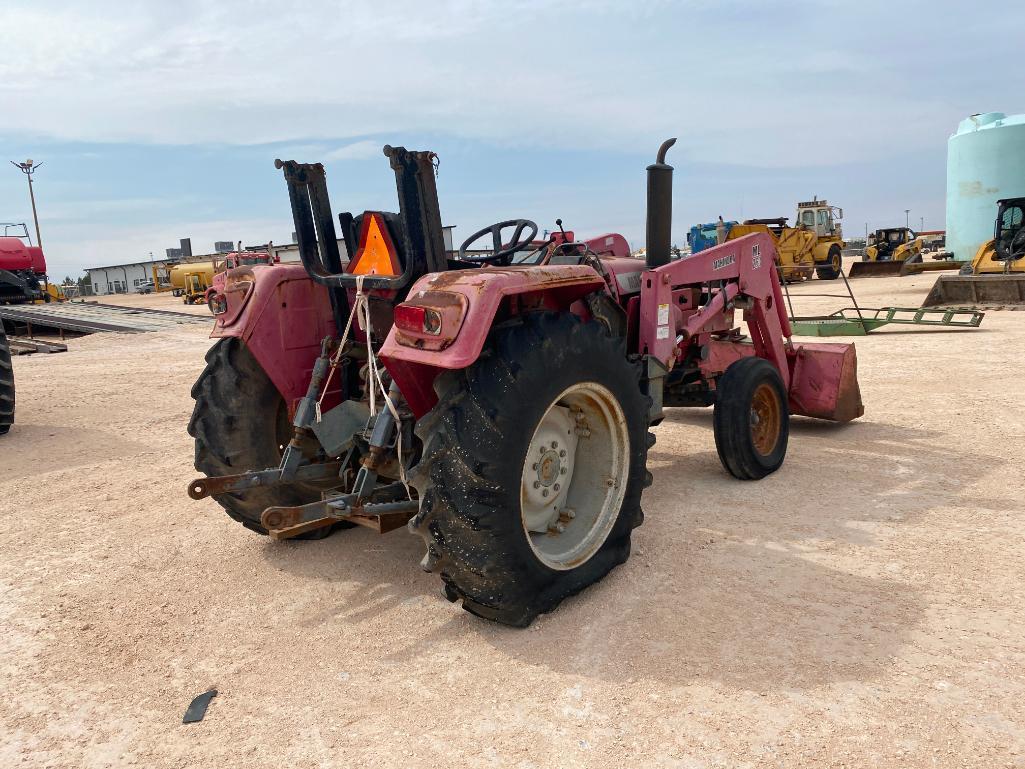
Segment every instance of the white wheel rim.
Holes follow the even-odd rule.
[[[553,400],[537,425],[524,458],[521,485],[521,520],[529,543],[536,557],[548,567],[557,570],[569,570],[586,563],[603,545],[618,517],[625,496],[629,462],[629,436],[624,413],[618,401],[606,387],[587,381],[569,387]]]

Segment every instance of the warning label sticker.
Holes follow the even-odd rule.
[[[669,326],[659,326],[657,329],[657,339],[668,339],[669,335]]]
[[[668,304],[658,304],[657,321],[657,325],[667,325],[669,322],[669,311],[670,305]]]

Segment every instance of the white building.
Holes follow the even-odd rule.
[[[174,264],[166,259],[158,259],[150,261],[144,261],[101,267],[85,268],[94,294],[98,295],[118,293],[131,293],[139,290],[139,286],[145,282],[154,280],[154,270],[159,274],[166,274],[167,264]]]

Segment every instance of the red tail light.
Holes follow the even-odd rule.
[[[400,304],[395,307],[394,314],[394,323],[401,330],[416,334],[428,333],[432,335],[440,335],[442,327],[442,321],[441,314],[436,310],[423,306],[407,304]]]

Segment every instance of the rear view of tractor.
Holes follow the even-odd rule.
[[[633,529],[642,523],[641,496],[652,480],[645,461],[667,407],[714,407],[714,441],[723,467],[735,478],[754,481],[778,469],[785,459],[791,413],[846,423],[862,414],[853,344],[795,344],[791,339],[772,238],[761,232],[710,248],[687,259],[671,260],[672,168],[664,161],[671,139],[648,169],[647,258],[630,258],[622,236],[611,234],[581,242],[562,228],[538,242],[536,222],[512,218],[484,228],[464,241],[455,259],[446,255],[436,187],[434,153],[384,147],[396,179],[400,210],[339,214],[337,220],[350,260],[341,258],[322,165],[278,161],[289,191],[302,265],[255,266],[231,272],[215,298],[217,339],[192,393],[197,403],[189,426],[200,476],[188,485],[193,499],[212,497],[244,527],[273,537],[314,539],[356,524],[382,533],[405,527],[425,541],[423,568],[439,575],[446,596],[480,617],[522,627],[628,560]],[[749,335],[739,329],[740,311]]]
[[[41,301],[50,301],[51,295],[48,290],[45,259],[41,247],[33,246],[26,224],[0,223],[2,230],[0,237],[0,304],[14,304]]]
[[[1012,198],[997,201],[998,208],[994,228],[994,238],[981,245],[971,262],[963,265],[958,276],[940,276],[922,306],[968,306],[981,308],[1011,306],[1025,306],[1025,198]]]

